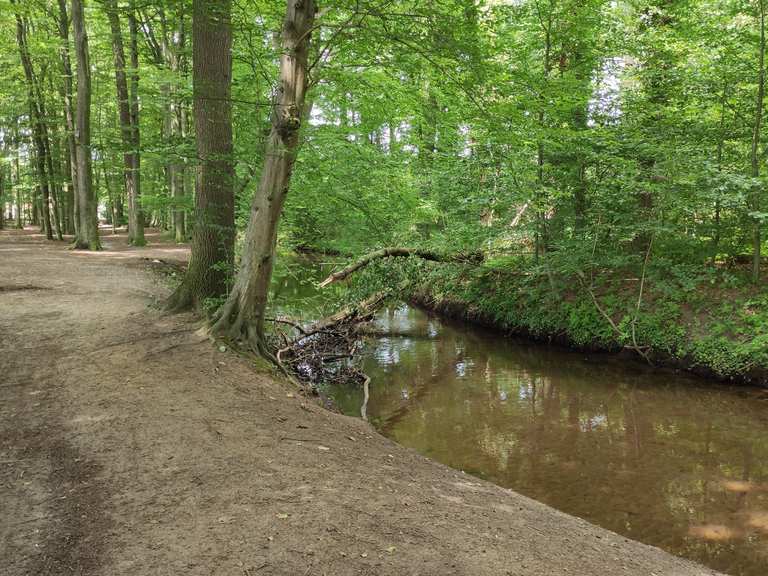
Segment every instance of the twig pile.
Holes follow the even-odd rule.
[[[363,384],[367,377],[358,366],[355,356],[362,344],[358,330],[361,323],[361,319],[353,319],[311,330],[303,330],[294,325],[301,334],[290,342],[283,334],[283,347],[277,351],[276,358],[285,371],[291,374],[301,382],[315,388],[322,384]]]
[[[282,340],[275,355],[277,362],[282,369],[300,382],[315,388],[322,384],[353,384],[362,385],[369,379],[358,366],[355,356],[361,346],[362,328],[373,319],[375,311],[385,300],[386,294],[378,293],[357,304],[346,308],[306,328],[294,320],[283,318],[270,319],[276,326],[280,324],[292,326],[298,335],[291,340],[280,329],[276,330]]]

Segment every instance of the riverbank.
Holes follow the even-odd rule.
[[[231,351],[222,351],[197,333],[198,324],[190,316],[165,316],[152,307],[168,290],[146,267],[185,260],[187,251],[150,234],[148,249],[128,248],[123,237],[104,236],[105,252],[75,253],[31,233],[3,232],[0,237],[2,387],[4,399],[0,407],[0,504],[8,520],[0,528],[0,562],[8,575],[98,574],[148,576],[163,573],[253,575],[389,574],[524,575],[608,574],[698,576],[715,572],[594,526],[519,495],[431,461],[380,436],[363,421],[334,414]]]
[[[739,280],[736,275],[724,269],[714,269],[696,276],[685,276],[662,266],[650,269],[644,277],[637,271],[608,272],[589,278],[577,274],[558,278],[497,258],[472,267],[411,262],[407,264],[393,263],[369,271],[363,283],[376,283],[370,277],[385,276],[405,287],[404,297],[421,307],[445,317],[470,322],[539,341],[557,343],[577,350],[622,353],[635,360],[688,371],[718,380],[747,385],[768,386],[768,289],[765,284],[755,287]]]

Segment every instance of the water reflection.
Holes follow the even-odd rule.
[[[489,480],[620,533],[736,575],[766,576],[768,563],[768,402],[748,391],[724,388],[683,375],[661,373],[606,357],[584,359],[583,355],[509,339],[474,328],[443,323],[405,305],[384,310],[377,316],[377,328],[391,336],[371,339],[365,350],[364,369],[372,379],[364,414],[383,434],[445,464]],[[309,268],[298,289],[290,278],[278,275],[279,311],[312,314],[319,297],[312,282],[327,272]],[[365,394],[362,388],[337,388],[329,391],[344,412],[360,416]]]
[[[372,380],[367,408],[368,419],[385,435],[445,464],[516,490],[559,509],[634,538],[734,574],[765,576],[768,556],[768,405],[741,393],[697,381],[691,377],[654,372],[603,357],[590,361],[575,353],[513,341],[471,327],[445,325],[419,311],[403,305],[383,312],[377,320],[379,329],[410,336],[377,339],[368,344],[365,368]],[[332,391],[341,409],[351,414],[359,413],[361,391],[346,389]]]

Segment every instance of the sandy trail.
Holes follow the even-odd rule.
[[[688,576],[716,573],[571,517],[515,493],[449,469],[385,439],[360,420],[331,413],[229,351],[223,353],[197,334],[190,316],[165,316],[150,306],[168,290],[150,269],[152,259],[184,260],[187,251],[149,235],[150,248],[129,249],[123,237],[104,236],[108,250],[97,254],[72,252],[32,232],[0,232],[0,573],[10,575],[240,575],[393,575],[599,575]]]

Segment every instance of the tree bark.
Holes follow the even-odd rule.
[[[48,240],[53,240],[53,233],[50,216],[50,176],[47,169],[45,140],[44,139],[45,122],[41,100],[42,93],[35,74],[29,50],[27,36],[27,24],[17,11],[15,15],[16,23],[16,33],[19,51],[26,80],[29,111],[32,124],[32,136],[35,152],[35,160],[39,182],[38,183],[42,196],[42,226]]]
[[[292,171],[299,145],[299,133],[303,118],[308,79],[307,61],[316,10],[315,0],[288,0],[282,31],[279,82],[274,98],[270,132],[259,187],[253,198],[240,268],[226,303],[217,312],[212,330],[215,334],[236,339],[242,338],[252,347],[266,357],[273,358],[264,339],[265,313],[274,261],[278,226],[289,187]]]
[[[370,253],[364,256],[354,263],[343,269],[328,276],[319,286],[324,287],[330,284],[346,279],[358,270],[368,265],[376,260],[391,257],[405,257],[414,256],[425,260],[437,262],[472,263],[480,263],[484,258],[482,253],[461,254],[449,255],[442,254],[431,251],[412,248],[393,248],[384,248]]]
[[[759,46],[758,71],[758,85],[756,99],[756,108],[751,147],[751,175],[755,180],[750,200],[751,208],[754,212],[758,212],[760,208],[760,187],[757,181],[760,175],[759,156],[760,136],[765,88],[765,51],[766,47],[765,26],[765,11],[764,0],[758,0],[760,37]],[[761,253],[761,220],[755,216],[753,226],[753,247],[752,280],[756,285],[759,281]]]
[[[4,166],[0,165],[0,230],[5,229],[5,219],[6,215],[5,206],[5,193],[6,189],[5,180],[5,173]]]
[[[128,195],[129,205],[129,220],[133,214],[133,223],[129,223],[129,228],[134,231],[128,236],[132,244],[136,246],[142,246],[146,244],[144,231],[145,217],[141,204],[141,160],[140,147],[141,143],[139,118],[140,112],[138,91],[139,89],[138,24],[137,26],[135,0],[131,0],[128,16],[130,44],[131,70],[130,77],[130,101],[133,153],[133,164],[132,168],[133,180],[133,195]]]
[[[75,240],[75,248],[97,250],[101,248],[98,231],[96,200],[92,184],[91,133],[90,129],[91,109],[91,83],[88,40],[85,26],[83,4],[85,0],[71,0],[71,8],[77,66],[77,85],[76,130],[75,134],[77,158],[77,169],[78,213],[79,225]]]
[[[67,222],[71,222],[73,226],[67,226],[67,232],[76,234],[79,225],[77,215],[77,155],[75,139],[75,124],[73,106],[73,75],[70,54],[69,29],[69,21],[66,4],[66,0],[58,0],[59,11],[57,25],[61,42],[60,49],[60,62],[63,81],[62,93],[67,134],[66,138],[68,154],[67,168],[70,175],[70,184],[68,188],[68,213]]]
[[[168,165],[168,171],[170,191],[174,204],[173,221],[175,240],[180,243],[186,240],[185,210],[183,205],[185,195],[184,166],[179,157],[178,150],[174,150],[173,156]],[[185,42],[184,12],[182,11],[179,16],[178,29],[166,46],[167,53],[166,57],[167,65],[177,81],[183,73],[183,54]],[[171,137],[175,144],[182,142],[185,136],[183,104],[175,81],[170,88],[170,131]]]
[[[202,312],[207,299],[226,296],[234,261],[234,181],[231,96],[232,56],[231,0],[195,0],[193,7],[193,84],[194,114],[198,162],[196,184],[195,224],[192,242],[192,252],[188,270],[183,281],[168,301],[167,307],[172,310],[183,310],[191,307]]]
[[[21,138],[19,132],[19,121],[17,117],[14,123],[13,130],[13,141],[16,151],[14,158],[14,185],[16,189],[16,203],[17,207],[16,212],[16,229],[23,229],[23,209],[20,166],[21,144]]]
[[[123,152],[125,193],[128,200],[129,213],[128,234],[129,243],[136,245],[145,245],[143,216],[140,205],[139,140],[139,130],[136,124],[138,117],[137,105],[134,113],[134,95],[129,92],[128,75],[126,69],[126,60],[122,33],[117,4],[117,0],[105,0],[105,6],[110,26],[115,70],[115,77]],[[133,38],[131,38],[131,52],[133,55]],[[136,89],[132,80],[132,89]],[[132,76],[137,72],[131,71]]]

